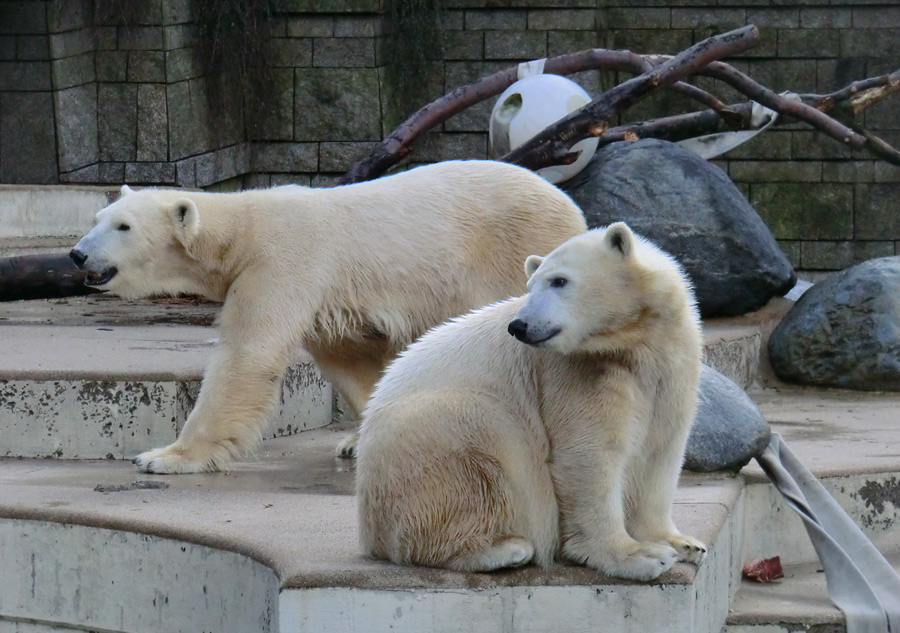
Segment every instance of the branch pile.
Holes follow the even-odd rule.
[[[900,152],[856,123],[854,119],[867,108],[900,88],[900,69],[889,74],[858,81],[830,94],[801,94],[799,101],[780,96],[720,59],[757,47],[760,35],[754,25],[748,26],[703,40],[674,57],[636,54],[629,51],[593,49],[546,59],[545,73],[565,75],[588,70],[609,70],[632,73],[636,76],[603,93],[590,103],[547,128],[541,134],[500,159],[534,169],[573,162],[577,157],[568,149],[585,137],[598,136],[600,146],[616,141],[653,137],[673,141],[722,131],[751,129],[751,99],[783,115],[775,125],[802,122],[855,150],[866,150],[879,159],[900,166]],[[341,179],[340,185],[378,178],[410,154],[413,142],[432,128],[469,107],[501,93],[517,79],[517,67],[511,67],[455,89],[417,111],[380,143],[371,154],[352,167]],[[611,119],[661,88],[684,95],[706,107],[702,110],[611,128]],[[749,98],[747,102],[727,104],[709,92],[687,82],[690,77],[708,77],[722,82]],[[826,114],[833,110],[841,112],[844,122]]]

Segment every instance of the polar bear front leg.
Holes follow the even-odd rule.
[[[285,355],[277,352],[270,354],[260,353],[260,349],[232,348],[223,344],[216,352],[204,376],[197,402],[176,442],[166,447],[148,451],[137,456],[133,461],[140,471],[160,474],[189,473],[217,471],[233,459],[254,447],[259,440],[279,395],[281,380],[286,367]]]
[[[645,451],[630,464],[626,498],[630,501],[626,524],[629,533],[637,539],[668,543],[677,551],[679,560],[697,564],[703,560],[707,552],[706,546],[696,538],[682,534],[672,522],[672,510],[683,460],[684,448],[693,418],[693,404],[689,398],[671,398],[657,415],[645,444]]]
[[[595,420],[580,427],[586,432],[570,439],[577,444],[567,446],[555,441],[552,470],[561,512],[562,550],[565,557],[613,576],[643,581],[652,580],[668,570],[678,559],[676,551],[666,543],[636,540],[625,530],[624,489],[626,478],[626,468],[633,448],[629,446],[629,422],[611,419]]]

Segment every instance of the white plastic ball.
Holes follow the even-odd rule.
[[[527,76],[515,82],[501,94],[492,111],[489,132],[491,157],[498,158],[521,145],[555,122],[590,102],[591,96],[576,83],[563,76],[549,74]],[[552,166],[538,170],[538,174],[553,184],[570,179],[582,170],[592,158],[598,144],[598,139],[594,137],[579,141],[570,150],[581,154],[573,164]]]

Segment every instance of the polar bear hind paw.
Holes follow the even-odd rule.
[[[686,562],[697,564],[701,563],[707,554],[707,548],[702,542],[692,537],[681,534],[676,534],[671,536],[667,539],[668,543],[677,551],[679,560]]]
[[[155,449],[140,454],[134,458],[133,462],[139,471],[154,474],[180,474],[210,472],[218,471],[223,464],[230,460],[229,449],[212,443],[200,450],[193,448],[189,451],[182,450],[174,444],[164,448]]]
[[[448,562],[446,566],[457,571],[474,572],[487,572],[500,569],[520,567],[529,563],[533,559],[535,551],[532,543],[523,538],[513,537],[494,544],[484,551],[460,554],[454,559]]]

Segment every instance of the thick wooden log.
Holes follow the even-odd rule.
[[[0,301],[9,301],[77,296],[99,292],[83,284],[85,273],[78,270],[67,254],[51,254],[49,255],[28,255],[4,258],[0,258]]]

